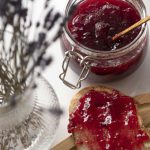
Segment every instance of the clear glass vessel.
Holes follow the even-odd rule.
[[[107,51],[95,50],[87,47],[78,42],[72,35],[68,28],[68,27],[67,23],[64,29],[64,34],[62,35],[61,42],[62,47],[63,51],[65,54],[65,58],[62,67],[64,72],[60,75],[60,79],[68,86],[72,88],[79,88],[81,85],[81,81],[87,78],[87,77],[92,80],[98,82],[96,81],[101,82],[110,81],[128,75],[137,69],[143,60],[144,57],[148,47],[148,33],[147,24],[143,24],[139,33],[137,37],[129,44],[121,48],[117,49],[113,51]],[[142,18],[146,17],[146,10],[144,4],[141,0],[133,1],[135,0],[124,0],[134,6]],[[75,71],[78,75],[79,73],[79,79],[76,84],[77,85],[74,85],[65,79],[66,76],[69,63],[71,63],[70,65],[74,72]],[[68,15],[73,5],[77,5],[82,1],[78,0],[70,0],[66,8],[66,15]],[[82,68],[80,73],[79,68]]]
[[[59,103],[56,95],[53,89],[49,83],[42,77],[38,78],[37,78],[35,82],[37,86],[35,90],[28,88],[22,95],[18,95],[18,97],[15,103],[15,105],[10,104],[9,102],[4,104],[0,104],[0,150],[47,150],[49,149],[54,137],[57,127],[59,123],[60,115],[57,114],[57,112],[60,108],[59,107]]]

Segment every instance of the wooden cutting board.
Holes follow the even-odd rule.
[[[144,126],[148,128],[149,126],[150,128],[150,94],[140,94],[142,95],[138,95],[134,97],[135,100],[139,105],[140,106],[139,109],[140,116],[142,117]],[[60,143],[58,144],[54,147],[49,150],[76,150],[73,137],[71,136],[70,136],[64,140]]]

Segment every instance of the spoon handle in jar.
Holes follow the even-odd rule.
[[[150,20],[150,16],[145,17],[144,19],[142,19],[131,26],[124,30],[119,33],[118,33],[114,36],[112,38],[113,41],[117,39],[121,36],[124,35],[134,29],[138,27],[144,23],[145,23]]]

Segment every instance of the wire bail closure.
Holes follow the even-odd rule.
[[[79,53],[74,51],[74,48],[71,49],[73,50],[65,52],[65,57],[63,61],[62,67],[63,71],[63,73],[61,73],[59,77],[62,81],[64,84],[73,89],[79,89],[81,86],[81,82],[86,79],[89,73],[90,69],[89,61],[88,60],[89,56],[85,56],[85,57],[80,54]],[[75,60],[76,59],[79,63],[82,68],[83,66],[83,68],[80,74],[76,84],[75,85],[71,83],[64,78],[66,78],[67,70],[69,66],[69,64],[72,58],[73,59]]]

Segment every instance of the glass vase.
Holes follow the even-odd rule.
[[[33,88],[28,87],[21,95],[15,95],[16,99],[14,102],[13,100],[8,102],[9,103],[1,103],[0,108],[0,150],[48,150],[53,140],[54,135],[58,125],[60,116],[58,110],[60,110],[59,107],[59,103],[56,95],[53,89],[49,83],[42,77],[38,77],[35,82],[36,84],[36,88],[31,87]]]

